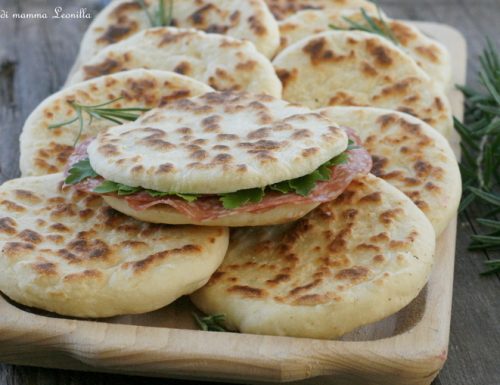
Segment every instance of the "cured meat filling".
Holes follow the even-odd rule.
[[[225,207],[217,195],[200,195],[193,201],[189,201],[182,197],[174,195],[154,196],[144,190],[126,195],[119,195],[115,193],[97,194],[114,196],[126,200],[129,206],[135,210],[145,210],[160,205],[166,205],[197,221],[209,220],[244,213],[256,213],[266,211],[282,205],[321,203],[333,200],[340,195],[357,175],[366,174],[371,170],[372,164],[371,157],[365,149],[360,147],[361,141],[352,130],[346,129],[349,137],[357,146],[346,151],[347,159],[344,163],[332,166],[330,170],[330,178],[326,180],[320,180],[307,195],[300,195],[294,192],[283,193],[278,191],[267,191],[260,201],[255,203],[249,202],[235,208],[229,209]],[[96,194],[95,189],[105,181],[99,176],[87,178],[73,186],[79,190],[89,193]],[[79,145],[69,160],[68,169],[77,163],[88,158],[87,148],[92,139]]]

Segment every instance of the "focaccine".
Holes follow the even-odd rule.
[[[448,88],[451,84],[451,64],[448,50],[440,43],[424,34],[416,27],[402,20],[385,19],[381,20],[379,15],[375,13],[369,16],[380,28],[385,28],[384,23],[388,28],[392,36],[402,49],[411,56],[424,71],[430,76],[433,81],[444,89]],[[368,25],[360,11],[346,10],[340,11],[328,9],[324,10],[305,10],[293,15],[279,23],[281,38],[281,50],[302,39],[315,34],[331,30],[331,26],[342,29],[349,29],[351,25],[347,22],[346,18],[362,25]]]
[[[282,20],[300,11],[304,10],[313,9],[325,11],[331,10],[354,9],[358,10],[361,7],[367,11],[376,11],[376,5],[372,2],[368,0],[265,0],[275,18],[278,20]]]
[[[193,303],[206,314],[224,314],[226,326],[231,329],[249,333],[325,339],[336,338],[362,325],[377,321],[399,310],[415,298],[427,281],[433,261],[435,235],[432,226],[422,212],[401,192],[383,180],[367,174],[354,180],[342,195],[334,201],[325,203],[297,222],[280,226],[239,229],[232,233],[228,252],[223,263],[206,286],[191,295]]]
[[[306,214],[321,203],[336,198],[356,175],[370,172],[371,158],[364,149],[349,146],[347,134],[328,119],[307,109],[264,94],[259,95],[229,92],[213,92],[194,98],[186,98],[149,112],[135,122],[110,128],[80,146],[70,161],[68,183],[85,191],[103,195],[106,202],[119,211],[144,221],[172,224],[184,224],[236,226],[256,226],[290,222]]]
[[[23,176],[34,175],[41,175],[59,172],[63,170],[69,157],[73,151],[75,142],[79,139],[84,140],[95,135],[102,130],[117,124],[111,121],[103,119],[92,119],[91,123],[87,114],[83,113],[84,123],[81,128],[78,120],[55,129],[48,128],[52,125],[70,120],[78,114],[71,105],[71,101],[87,106],[102,104],[121,98],[110,104],[106,104],[103,108],[151,108],[161,106],[180,98],[201,95],[214,89],[188,77],[165,71],[138,69],[102,77],[77,84],[62,90],[48,97],[30,114],[24,125],[20,140],[20,168]]]
[[[323,115],[343,126],[352,127],[362,139],[363,145],[373,158],[373,166],[371,173],[385,180],[406,194],[424,213],[433,225],[437,235],[441,234],[451,219],[456,214],[461,196],[461,176],[457,161],[448,141],[431,127],[422,121],[407,114],[383,109],[356,107],[329,107],[318,111]]]
[[[12,180],[0,186],[0,290],[10,298],[22,304],[70,316],[83,317],[107,317],[116,315],[148,312],[162,307],[204,285],[223,259],[228,243],[228,231],[224,228],[207,228],[187,226],[170,227],[143,223],[116,212],[103,202],[102,198],[71,190],[60,190],[64,178],[62,174],[48,175]]]
[[[180,29],[168,27],[162,27],[142,31],[125,40],[107,47],[102,50],[95,56],[85,62],[81,69],[68,79],[68,84],[72,84],[99,76],[135,68],[146,68],[171,71],[194,78],[207,84],[220,91],[246,91],[256,93],[265,93],[277,97],[281,97],[282,87],[272,65],[267,58],[257,51],[250,42],[216,34],[209,34],[191,29]]]
[[[427,123],[445,136],[451,131],[453,124],[450,106],[444,93],[416,63],[413,59],[385,38],[369,33],[357,31],[329,31],[305,38],[286,48],[273,61],[275,68],[283,83],[283,99],[315,108],[330,106],[369,106],[396,110],[414,115]]]
[[[145,9],[141,6],[142,1],[126,0],[114,0],[97,15],[83,37],[78,57],[74,67],[76,69],[103,48],[109,45],[120,41],[142,30],[158,26],[162,26],[169,21],[171,15],[171,25],[180,28],[194,28],[208,32],[223,34],[250,41],[267,57],[272,57],[279,46],[279,32],[277,24],[263,0],[241,0],[237,1],[217,0],[144,0]],[[163,17],[159,17],[159,7],[162,2],[164,7]]]

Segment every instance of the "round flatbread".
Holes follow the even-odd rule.
[[[320,206],[298,222],[280,226],[239,229],[232,233],[228,252],[222,264],[206,286],[190,296],[197,307],[207,314],[224,314],[226,327],[248,333],[314,338],[336,338],[362,325],[377,321],[399,310],[415,298],[427,281],[433,261],[435,235],[432,226],[424,215],[403,193],[384,181],[371,175],[357,178],[338,199]]]
[[[417,28],[406,22],[399,20],[393,20],[384,18],[383,23],[376,13],[369,16],[380,27],[384,29],[388,27],[396,41],[403,50],[416,61],[419,66],[430,76],[433,81],[444,89],[448,88],[451,84],[451,64],[448,50],[440,43],[424,34]],[[306,37],[330,30],[332,25],[341,29],[349,29],[351,26],[345,18],[362,25],[369,25],[360,11],[348,10],[341,11],[335,10],[306,10],[293,15],[279,23],[281,38],[280,50]]]
[[[215,195],[201,195],[189,200],[184,194],[161,193],[147,191],[141,188],[122,187],[122,193],[116,190],[116,184],[105,181],[98,175],[78,182],[75,187],[85,192],[103,194],[106,202],[116,210],[140,220],[155,223],[180,224],[194,224],[208,226],[230,226],[235,227],[272,225],[290,222],[303,216],[322,203],[330,201],[338,197],[357,175],[368,173],[372,166],[371,158],[366,150],[358,146],[338,156],[345,160],[333,166],[322,166],[323,173],[327,167],[329,176],[314,183],[307,194],[286,190],[281,187],[277,190],[273,188],[242,190],[233,194],[232,200],[247,199],[239,205],[229,208],[223,203],[225,198]],[[87,149],[83,143],[69,161],[72,166],[82,160],[87,164],[88,160]],[[288,181],[285,185],[301,185],[312,177],[304,176],[296,179],[294,183]],[[348,136],[353,137],[355,143],[360,144],[360,139],[350,132]],[[111,191],[99,191],[103,185],[111,186]],[[263,193],[261,197],[253,198],[255,191]],[[320,173],[316,170],[315,175]]]
[[[171,71],[194,78],[211,86],[215,89],[221,91],[246,91],[254,93],[264,93],[277,97],[281,97],[282,85],[269,60],[257,51],[251,43],[216,34],[208,34],[201,31],[162,27],[142,31],[119,43],[108,46],[87,62],[69,79],[68,84],[72,84],[99,76],[135,68],[146,68]]]
[[[209,228],[186,226],[171,227],[143,223],[118,213],[105,204],[100,197],[86,194],[73,190],[61,191],[62,173],[46,176],[31,177],[9,181],[0,187],[0,290],[10,298],[22,304],[70,316],[83,317],[107,317],[122,314],[143,313],[163,307],[183,295],[188,294],[203,286],[222,261],[228,245],[228,229],[215,227]]]
[[[329,31],[303,39],[288,47],[277,56],[273,63],[277,72],[283,83],[283,99],[315,108],[330,106],[367,106],[391,109],[408,113],[421,119],[446,136],[451,131],[453,124],[450,106],[444,93],[415,62],[412,58],[386,39],[373,34],[357,31]]]
[[[366,0],[265,0],[275,18],[278,20],[282,20],[300,11],[310,9],[327,11],[330,10],[355,9],[363,8],[367,11],[377,11],[376,6],[373,2]]]
[[[421,209],[431,222],[437,235],[441,234],[457,211],[461,196],[461,179],[460,172],[456,158],[447,140],[428,125],[418,119],[406,114],[382,109],[353,107],[328,107],[319,112],[341,125],[350,127],[356,130],[362,141],[365,149],[371,154],[373,161],[372,173],[388,182],[406,194]]]
[[[190,98],[151,112],[132,124],[114,127],[78,147],[70,161],[70,174],[82,175],[78,168],[82,163],[94,175],[77,180],[74,187],[83,191],[105,195],[106,202],[119,211],[142,220],[156,223],[238,226],[254,226],[286,223],[303,216],[321,203],[335,199],[357,175],[368,173],[372,166],[370,154],[361,147],[347,148],[348,138],[357,144],[361,141],[352,133],[340,129],[329,120],[303,107],[297,106],[269,96],[227,92],[223,93],[210,93],[197,98]]]
[[[345,132],[330,121],[304,107],[293,105],[267,95],[255,95],[246,93],[214,92],[202,96],[175,101],[161,108],[150,111],[135,122],[110,128],[99,134],[90,144],[87,150],[90,162],[97,174],[110,181],[159,191],[189,194],[212,194],[225,193],[265,186],[309,174],[346,149],[348,140]]]
[[[264,208],[264,210],[259,212],[239,212],[232,215],[222,215],[218,216],[216,212],[210,213],[213,209],[212,205],[207,205],[206,212],[207,218],[200,219],[191,217],[175,208],[166,204],[158,203],[153,206],[145,208],[140,207],[140,202],[138,203],[139,208],[135,205],[133,200],[114,196],[104,196],[104,200],[117,211],[137,219],[151,223],[166,223],[175,225],[184,224],[191,224],[203,226],[225,226],[230,227],[253,226],[262,226],[288,223],[298,219],[304,216],[321,204],[320,202],[311,202],[303,204],[298,204],[294,202],[283,204],[270,208]]]
[[[136,69],[102,77],[74,85],[58,92],[44,100],[30,115],[26,121],[20,139],[20,166],[22,175],[41,175],[59,172],[63,170],[69,157],[73,151],[75,142],[79,139],[84,140],[95,135],[102,130],[117,124],[109,120],[93,118],[90,125],[88,114],[83,114],[84,122],[81,133],[79,120],[55,129],[48,128],[52,125],[69,120],[76,116],[76,110],[70,105],[72,101],[87,106],[96,105],[122,98],[102,108],[151,108],[161,106],[180,98],[200,95],[213,90],[211,87],[188,77],[165,71]]]
[[[184,0],[172,2],[171,26],[182,28],[194,28],[208,32],[228,35],[239,39],[251,41],[259,51],[269,58],[274,55],[279,45],[279,30],[276,22],[263,0],[242,0],[238,1],[216,0]],[[160,0],[143,0],[148,12],[143,9],[140,1],[126,0],[115,0],[102,10],[95,18],[85,34],[82,41],[79,55],[74,67],[77,68],[103,48],[109,45],[120,41],[142,30],[163,25],[158,17]],[[171,0],[163,0],[165,9],[163,22],[168,22]]]

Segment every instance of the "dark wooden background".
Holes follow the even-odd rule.
[[[11,20],[0,19],[0,182],[18,176],[18,138],[24,120],[40,101],[60,88],[77,52],[81,37],[89,20]],[[433,385],[500,385],[500,277],[496,275],[485,277],[478,274],[484,269],[483,260],[487,258],[499,258],[499,255],[467,251],[468,237],[477,227],[473,220],[465,216],[459,222],[450,344],[448,361]],[[468,84],[476,85],[475,77],[478,67],[477,57],[484,44],[485,36],[489,35],[500,49],[500,0],[379,0],[389,17],[433,21],[450,24],[462,32],[468,41],[469,59]],[[0,364],[0,384],[65,385],[93,384],[97,385],[140,384],[194,384],[176,380],[144,378],[32,368]],[[0,0],[0,9],[11,12],[47,12],[51,14],[57,5],[69,11],[84,7],[94,15],[106,1],[99,0]]]

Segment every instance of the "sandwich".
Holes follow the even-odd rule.
[[[368,173],[371,167],[371,159],[367,152],[356,144],[356,136],[337,126],[330,120],[305,108],[265,95],[229,92],[212,92],[199,97],[182,99],[171,103],[162,108],[152,110],[134,122],[109,128],[79,146],[69,161],[66,184],[91,193],[102,195],[107,203],[117,210],[138,219],[154,223],[241,226],[256,226],[290,222],[303,216],[323,202],[332,200],[344,190],[355,176]]]

